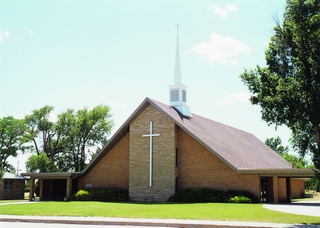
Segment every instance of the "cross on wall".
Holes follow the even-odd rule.
[[[149,137],[150,148],[149,155],[149,185],[150,187],[152,186],[152,182],[153,172],[152,174],[153,166],[153,137],[160,136],[160,134],[153,134],[153,129],[152,122],[150,122],[149,128],[150,128],[149,132],[151,133],[142,135],[144,137]]]

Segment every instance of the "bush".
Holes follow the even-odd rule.
[[[91,189],[80,190],[75,194],[71,197],[71,200],[78,201],[94,201],[113,202],[121,202],[128,201],[129,199],[128,195],[128,191],[122,189],[116,188],[89,188]]]
[[[236,196],[229,199],[230,204],[231,203],[251,203],[251,200],[248,198],[244,196]]]
[[[245,191],[234,191],[236,190],[222,191],[205,188],[204,189],[198,188],[193,188],[191,189],[187,189],[179,192],[179,193],[172,196],[167,200],[170,202],[182,202],[189,203],[208,202],[237,203],[245,203],[258,202],[258,200],[256,196],[249,192]]]
[[[75,194],[75,198],[80,201],[84,201],[89,200],[89,192],[85,190],[80,190]]]

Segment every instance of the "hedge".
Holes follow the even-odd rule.
[[[238,191],[234,190],[222,191],[206,188],[191,188],[193,189],[189,189],[183,190],[176,194],[172,196],[167,200],[170,202],[183,202],[188,203],[207,202],[211,202],[232,203],[256,203],[258,202],[258,198],[253,194],[247,191]]]
[[[128,191],[126,190],[121,189],[117,188],[91,188],[89,189],[84,189],[80,190],[71,197],[70,200],[77,201],[94,201],[113,202],[122,202],[127,201],[129,200]]]

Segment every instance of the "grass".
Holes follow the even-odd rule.
[[[91,216],[114,217],[141,218],[164,218],[183,219],[206,220],[250,221],[255,222],[289,223],[287,224],[320,224],[320,217],[296,215],[278,212],[263,208],[261,204],[235,204],[213,203],[179,204],[172,204],[166,203],[162,204],[140,203],[116,203],[94,202],[45,202],[37,203],[0,205],[0,214],[20,215],[57,216]]]

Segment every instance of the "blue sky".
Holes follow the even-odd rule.
[[[92,107],[102,104],[110,106],[115,124],[113,134],[147,96],[169,105],[169,90],[167,85],[173,83],[176,39],[177,32],[175,26],[179,23],[179,35],[182,81],[187,87],[187,102],[192,112],[214,120],[252,133],[263,141],[269,137],[281,136],[285,145],[291,134],[285,127],[274,128],[261,121],[260,107],[251,105],[248,100],[249,94],[247,89],[238,77],[246,69],[265,64],[264,53],[273,31],[275,15],[281,19],[286,0],[199,0],[195,1],[169,0],[48,0],[44,1],[26,0],[1,0],[0,5],[0,117],[11,116],[22,118],[33,110],[48,105],[55,106],[55,115],[70,108],[78,110],[84,107]],[[24,172],[25,155],[12,160],[12,165],[16,165],[18,158]]]

